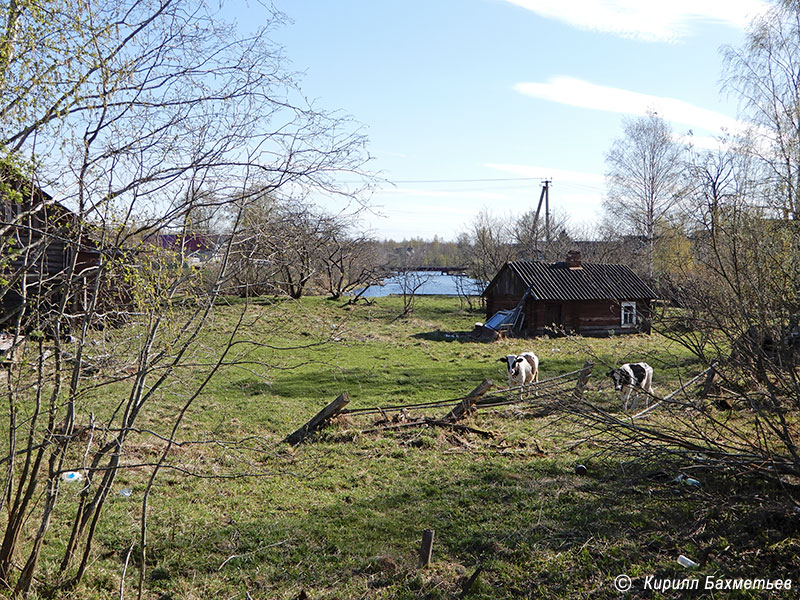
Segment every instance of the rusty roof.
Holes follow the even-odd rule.
[[[549,263],[519,260],[507,263],[485,290],[484,295],[489,291],[504,269],[509,269],[518,276],[524,285],[528,287],[531,297],[535,300],[598,300],[653,299],[658,297],[629,267],[618,264],[583,263],[580,268],[570,268],[566,262]]]

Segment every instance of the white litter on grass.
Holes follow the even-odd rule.
[[[696,488],[700,488],[702,486],[701,482],[693,478],[688,477],[684,474],[679,474],[672,482],[676,484],[682,483],[687,486]]]
[[[698,564],[689,558],[682,554],[677,558],[677,562],[681,565],[687,568],[694,568],[698,566]]]
[[[62,473],[61,477],[63,481],[68,482],[77,482],[83,480],[83,475],[79,472],[71,471]]]
[[[119,491],[120,495],[127,498],[131,496],[133,491],[132,488],[124,488]]]

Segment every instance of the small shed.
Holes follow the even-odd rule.
[[[517,311],[520,316],[516,323],[515,333],[530,337],[561,332],[592,336],[645,332],[649,333],[651,301],[657,296],[629,267],[617,264],[596,264],[582,263],[580,252],[568,252],[567,261],[551,263],[520,260],[506,263],[482,293],[486,301],[487,322],[500,311]]]

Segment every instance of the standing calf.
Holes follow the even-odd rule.
[[[508,369],[508,383],[509,387],[522,386],[538,382],[538,371],[539,359],[533,352],[524,352],[519,355],[507,355],[506,357],[498,359],[499,362],[506,362]]]
[[[652,384],[653,368],[646,363],[642,362],[633,364],[629,363],[624,364],[617,368],[611,370],[606,374],[613,379],[615,389],[619,394],[620,398],[623,402],[623,409],[627,412],[629,400],[634,389],[646,392],[646,407],[649,407],[649,395],[653,394]],[[635,402],[635,398],[630,408],[633,409]]]

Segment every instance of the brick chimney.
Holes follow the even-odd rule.
[[[566,260],[567,266],[571,269],[582,269],[581,255],[581,251],[572,250],[567,252]]]

